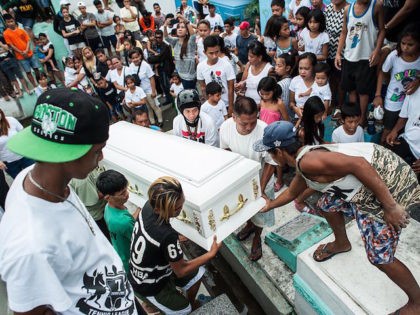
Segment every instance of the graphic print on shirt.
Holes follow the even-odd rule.
[[[417,71],[416,69],[410,69],[395,74],[394,77],[396,81],[401,82],[403,89],[401,90],[397,87],[394,89],[391,97],[390,100],[394,102],[400,102],[404,101],[406,95],[405,90],[407,87],[407,85],[416,79]]]
[[[222,93],[220,94],[224,94],[225,93],[225,89],[223,85],[222,78],[221,80],[222,71],[218,70],[214,71],[212,71],[211,70],[210,75],[212,82],[216,82],[217,83],[221,86],[222,90]]]
[[[355,24],[356,25],[351,27],[350,32],[349,39],[352,41],[351,48],[356,48],[359,43],[360,42],[364,32],[367,32],[369,26],[360,22],[358,22]]]
[[[124,315],[128,315],[134,313],[134,301],[130,300],[129,296],[131,293],[131,287],[128,282],[125,272],[122,270],[118,271],[114,264],[109,272],[106,266],[104,269],[104,273],[98,271],[96,268],[90,276],[86,271],[83,277],[83,284],[82,289],[86,290],[89,297],[79,299],[76,306],[82,314]]]

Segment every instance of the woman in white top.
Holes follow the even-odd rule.
[[[261,98],[257,90],[259,82],[262,78],[266,77],[272,68],[270,55],[269,57],[264,46],[261,42],[256,41],[249,43],[248,52],[248,62],[245,68],[244,73],[242,79],[239,83],[235,84],[235,89],[239,95],[240,93],[245,90],[245,96],[249,97],[254,99],[257,104],[260,102]]]
[[[16,177],[20,171],[33,164],[34,161],[16,154],[12,152],[7,148],[7,144],[10,138],[16,134],[24,128],[19,122],[19,121],[12,117],[6,117],[3,111],[0,108],[0,172],[3,170],[7,172],[12,178]]]
[[[111,61],[114,67],[114,69],[109,71],[106,77],[107,81],[111,81],[120,94],[121,91],[126,92],[127,88],[125,84],[125,77],[130,74],[128,67],[124,66],[123,65],[119,56],[116,56],[112,57]]]

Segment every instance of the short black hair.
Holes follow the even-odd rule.
[[[95,55],[96,55],[100,53],[105,54],[105,50],[102,48],[98,48],[94,51]]]
[[[243,96],[239,97],[238,97],[234,103],[234,108],[233,110],[236,115],[239,116],[243,114],[248,115],[250,115],[258,113],[258,107],[254,99],[249,97]]]
[[[208,9],[212,9],[212,8],[216,9],[215,5],[213,4],[208,4]]]
[[[163,37],[163,31],[161,30],[156,30],[155,32],[155,36],[158,35],[162,35]]]
[[[358,103],[354,103],[348,102],[341,106],[341,117],[343,121],[348,117],[357,117],[361,116],[361,109],[359,104]]]
[[[322,62],[318,62],[314,67],[314,73],[326,73],[327,76],[329,76],[330,70],[331,70],[329,65],[326,63]]]
[[[3,18],[5,21],[10,20],[15,20],[15,18],[10,14],[5,14],[4,13]]]
[[[96,182],[96,187],[99,192],[104,195],[113,195],[127,187],[128,181],[124,175],[117,171],[113,170],[106,170],[99,175]]]
[[[206,94],[209,95],[213,95],[217,93],[221,93],[222,91],[222,87],[217,82],[213,81],[206,85]]]
[[[157,2],[153,3],[153,8],[155,6],[159,6],[160,7],[159,3],[155,3]]]
[[[129,59],[130,57],[131,59],[134,54],[139,54],[142,58],[143,59],[144,59],[144,55],[143,51],[140,47],[136,47],[134,48],[128,52]]]
[[[41,35],[43,37],[47,37],[47,35],[46,34],[41,32],[41,33],[38,34],[38,39]]]
[[[147,109],[139,108],[141,109],[136,109],[134,112],[133,117],[133,119],[134,121],[136,116],[140,116],[146,113],[147,115],[148,113]]]
[[[203,40],[204,51],[206,52],[209,47],[213,47],[220,46],[219,41],[217,37],[219,37],[216,35],[211,35],[207,37]]]
[[[277,6],[279,6],[284,9],[285,7],[285,0],[272,0],[271,3],[270,7]]]
[[[93,6],[102,5],[102,2],[99,0],[94,0],[93,4],[95,5]]]
[[[168,13],[167,15],[166,13],[166,17],[165,15],[166,19],[170,18],[174,18],[175,17],[174,14],[170,13]]]
[[[231,26],[234,26],[234,19],[232,17],[228,17],[230,18],[226,18],[224,21],[224,24],[227,24]]]

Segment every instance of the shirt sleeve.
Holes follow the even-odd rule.
[[[218,147],[219,145],[219,137],[218,132],[212,119],[210,118],[208,122],[208,127],[206,131],[206,136],[205,143],[212,146]]]
[[[324,44],[329,43],[329,36],[327,32],[323,32],[322,34],[321,32],[321,44]]]
[[[338,128],[337,128],[333,131],[332,136],[332,143],[339,143],[338,130]]]
[[[401,110],[399,114],[399,117],[404,118],[408,118],[408,111],[410,95],[407,95],[404,100]]]
[[[364,139],[364,132],[362,127],[358,126],[357,130],[358,132],[358,137],[357,141],[360,142],[365,142]]]
[[[324,92],[324,100],[326,100],[331,101],[332,97],[331,89],[330,88],[329,84],[328,82]]]
[[[41,305],[50,305],[55,311],[64,311],[70,308],[73,302],[72,301],[63,287],[60,279],[67,268],[66,266],[53,266],[52,264],[56,259],[43,253],[36,253],[19,257],[12,260],[2,261],[1,272],[2,278],[7,284],[7,290],[10,309],[16,312],[27,312]],[[63,262],[63,256],[59,259]],[[72,262],[68,261],[69,266]]]
[[[290,85],[289,86],[289,91],[295,92],[296,90],[297,82],[297,78],[299,77],[294,77],[291,81]]]
[[[225,69],[226,73],[227,81],[235,80],[236,78],[233,67],[232,66],[230,63],[226,62],[226,66]]]
[[[161,249],[166,260],[170,262],[176,262],[182,259],[183,259],[183,252],[182,250],[179,242],[177,233],[170,233],[165,239],[162,243]]]
[[[126,103],[132,102],[133,100],[133,95],[130,91],[126,91],[125,95],[125,99]]]
[[[225,139],[229,136],[227,135],[228,131],[228,120],[226,120],[221,126],[219,132],[219,137],[220,141],[219,146],[221,149],[229,149],[229,145],[227,139]]]
[[[392,66],[394,58],[396,55],[396,51],[392,51],[387,57],[385,61],[382,66],[382,71],[387,73],[388,72],[392,69]]]
[[[139,91],[140,100],[141,99],[146,98],[146,94],[142,88],[141,87],[137,87],[137,88]]]
[[[229,113],[227,113],[226,105],[222,100],[221,102],[222,108],[222,112],[223,116],[225,116]]]
[[[20,131],[23,130],[23,126],[22,125],[18,120],[13,117],[9,117],[6,119],[8,119],[11,126],[12,127],[13,125],[13,127],[16,131]]]
[[[131,239],[135,223],[135,221],[133,217],[129,212],[125,213],[125,218],[124,223],[121,227],[121,232],[123,236],[130,240]]]
[[[200,62],[197,67],[197,80],[199,81],[203,81],[204,79],[203,70],[203,66],[202,62]]]
[[[149,79],[153,77],[156,74],[153,71],[151,66],[147,63],[143,64],[145,65],[145,69],[146,69],[145,73],[146,75]]]

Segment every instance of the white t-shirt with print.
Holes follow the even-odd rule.
[[[404,86],[416,79],[416,75],[420,72],[420,56],[416,61],[412,62],[407,62],[397,55],[397,51],[393,50],[387,57],[382,67],[382,72],[390,72],[390,81],[387,90],[386,97],[384,101],[384,106],[386,110],[393,111],[397,111],[401,110],[402,105],[406,96]]]
[[[228,96],[228,81],[235,80],[235,74],[232,65],[224,60],[219,58],[216,64],[212,65],[208,65],[207,60],[199,63],[197,67],[197,80],[202,81],[204,80],[206,84],[214,81],[218,83],[222,88],[222,99],[227,105],[229,101]]]
[[[332,134],[332,142],[335,143],[347,143],[364,142],[364,132],[362,127],[358,126],[355,133],[352,135],[347,134],[344,129],[343,126],[340,126],[334,130]]]
[[[200,112],[204,112],[208,114],[213,120],[215,123],[217,129],[219,129],[221,125],[224,121],[224,116],[228,115],[227,114],[226,104],[221,100],[215,105],[212,105],[207,101],[201,105],[201,107]]]
[[[331,89],[330,88],[329,83],[323,86],[319,86],[315,81],[313,85],[312,84],[312,89],[311,96],[316,96],[320,97],[323,101],[331,101],[332,97]]]
[[[316,38],[311,38],[309,28],[305,28],[301,31],[300,36],[303,41],[305,46],[304,47],[305,52],[311,52],[315,54],[315,55],[319,55],[322,54],[322,46],[325,44],[329,43],[329,37],[327,33],[325,32],[320,33]]]
[[[295,93],[295,97],[294,101],[296,102],[296,106],[300,108],[303,108],[306,101],[309,97],[310,96],[305,96],[299,97],[299,94],[304,93],[309,89],[305,84],[303,79],[302,77],[298,75],[292,79],[290,83],[289,90]]]
[[[214,17],[212,17],[209,15],[208,14],[205,18],[205,20],[209,21],[211,29],[213,31],[215,26],[219,26],[224,27],[224,23],[222,18],[220,14],[217,13],[216,12]]]
[[[219,131],[220,137],[220,148],[225,149],[229,149],[233,152],[237,153],[245,157],[253,160],[259,162],[263,161],[272,165],[277,165],[271,157],[266,151],[262,152],[257,152],[253,150],[253,144],[258,140],[262,139],[263,135],[264,129],[267,125],[266,123],[258,119],[256,126],[250,134],[246,135],[242,135],[238,132],[236,127],[236,123],[233,118],[229,118],[222,124]]]
[[[106,80],[112,82],[112,83],[116,82],[117,84],[121,86],[125,86],[125,77],[130,74],[128,67],[124,66],[123,67],[120,74],[118,74],[118,70],[117,69],[109,70],[106,77]]]
[[[71,188],[68,201],[54,203],[32,196],[23,190],[23,181],[31,166],[18,175],[10,188],[6,203],[6,211],[0,224],[0,276],[7,284],[9,307],[16,312],[26,312],[40,305],[48,305],[56,312],[63,315],[109,313],[136,314],[133,291],[129,283],[121,260],[109,241],[105,237],[83,204]],[[90,220],[95,234],[93,235],[87,223],[75,206]]]
[[[22,158],[23,157],[12,152],[6,146],[9,139],[23,129],[23,127],[18,120],[17,120],[13,117],[6,117],[6,118],[9,124],[8,134],[0,136],[0,161],[6,162],[10,163],[18,160]]]
[[[138,102],[147,97],[144,91],[141,87],[136,86],[135,89],[135,91],[133,93],[129,88],[125,93],[125,100],[127,104],[131,102]],[[141,106],[140,104],[139,106]]]
[[[298,5],[296,4],[296,0],[291,0],[289,6],[289,10],[293,12],[293,16],[295,16],[297,11],[300,7],[305,6],[309,8],[311,7],[311,3],[310,0],[301,0],[300,4]]]
[[[403,137],[409,145],[412,152],[414,156],[418,159],[420,159],[420,103],[420,87],[413,94],[407,95],[405,99],[401,110],[399,116],[402,118],[407,118],[407,120],[404,131]]]
[[[237,33],[233,32],[229,35],[225,35],[224,38],[225,47],[226,46],[230,46],[230,49],[236,48],[236,39],[238,35]]]
[[[177,85],[174,83],[171,84],[170,90],[174,92],[176,96],[183,90],[184,90],[184,88],[181,82]]]
[[[132,75],[138,74],[139,77],[141,81],[140,86],[146,94],[151,94],[152,92],[152,88],[150,80],[155,74],[151,67],[146,61],[142,61],[140,65],[140,67],[134,65],[134,63],[131,63],[129,67],[128,72]]]

